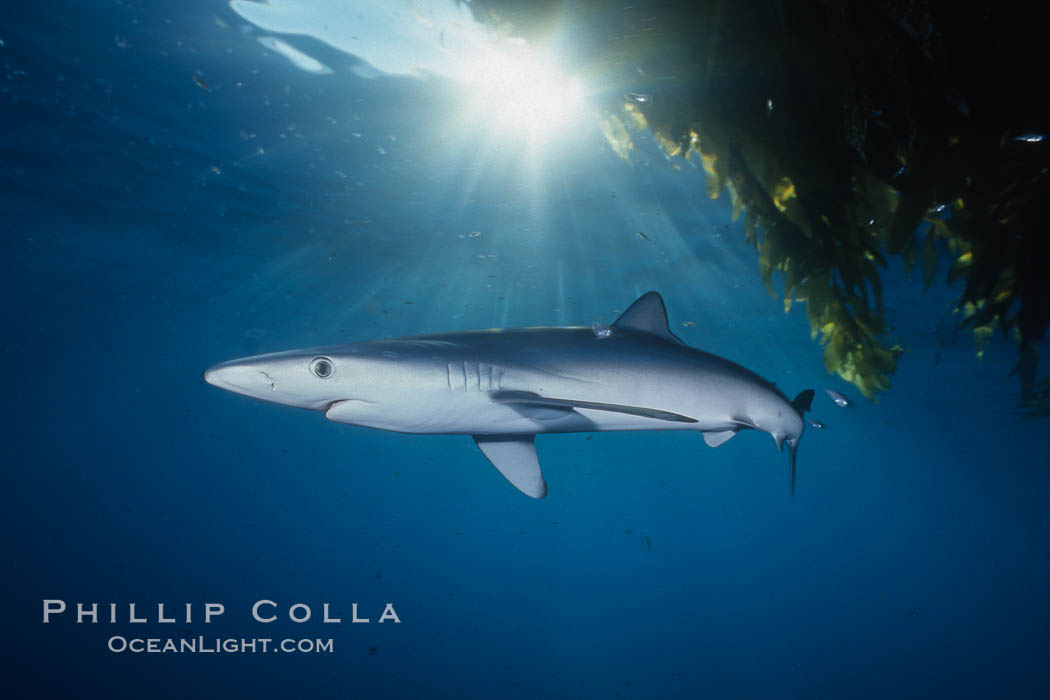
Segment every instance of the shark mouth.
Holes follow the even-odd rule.
[[[338,419],[339,414],[351,410],[353,405],[375,405],[376,402],[363,399],[348,398],[344,399],[331,401],[326,404],[322,403],[317,407],[324,410],[326,417],[340,423]]]

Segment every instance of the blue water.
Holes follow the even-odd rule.
[[[1013,344],[997,338],[979,364],[966,333],[937,332],[958,287],[926,292],[895,263],[887,273],[887,316],[907,349],[891,390],[874,405],[825,372],[801,306],[788,313],[764,291],[727,199],[708,200],[701,171],[685,163],[678,172],[644,135],[633,167],[618,159],[591,123],[542,153],[457,118],[458,91],[439,81],[356,78],[345,55],[304,38],[295,44],[334,68],[333,75],[310,75],[265,49],[224,2],[25,3],[0,9],[0,211],[2,215],[3,525],[5,697],[1037,697],[1050,692],[1047,515],[1046,423],[1018,420]],[[640,293],[661,291],[675,332],[688,343],[730,358],[775,381],[788,394],[815,387],[814,415],[828,426],[801,441],[797,498],[788,497],[786,459],[764,433],[745,434],[715,450],[687,433],[607,433],[540,437],[537,445],[551,494],[536,502],[510,488],[467,437],[400,435],[329,423],[319,414],[255,402],[205,385],[200,372],[223,359],[305,346],[470,328],[609,323]],[[110,637],[198,637],[333,639],[332,653],[135,654],[108,651]],[[120,604],[118,623],[75,624],[75,603]],[[279,623],[258,624],[249,610],[261,598],[278,602]],[[157,602],[177,611],[193,603],[192,622],[156,623]],[[64,599],[71,610],[42,625],[45,599]],[[854,408],[838,409],[822,392],[826,385],[855,398]],[[294,625],[285,616],[295,602],[311,606],[312,620]],[[203,625],[207,602],[224,603],[226,614]],[[377,623],[385,603],[393,603],[401,623]],[[343,624],[319,622],[324,602]],[[128,623],[128,602],[151,621]],[[370,624],[349,623],[353,602]]]

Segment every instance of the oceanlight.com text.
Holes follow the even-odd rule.
[[[275,640],[271,638],[223,638],[202,636],[185,638],[128,638],[118,635],[109,638],[106,648],[115,653],[257,653],[331,653],[335,650],[333,638],[321,639],[287,639]]]

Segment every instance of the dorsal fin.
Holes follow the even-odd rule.
[[[650,291],[637,299],[612,325],[617,328],[634,330],[651,334],[677,344],[684,345],[682,341],[669,330],[666,308],[660,294],[655,291]]]

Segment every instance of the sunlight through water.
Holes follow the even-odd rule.
[[[583,87],[578,79],[565,77],[559,73],[552,60],[538,51],[530,52],[523,46],[522,51],[513,53],[502,50],[492,50],[489,57],[471,67],[463,76],[470,85],[475,96],[471,111],[475,113],[487,112],[493,120],[493,125],[502,130],[522,131],[528,133],[531,139],[540,139],[570,125],[580,114],[583,101]]]
[[[271,0],[265,3],[245,0],[231,0],[230,7],[243,18],[267,32],[308,36],[356,58],[360,63],[349,69],[361,78],[380,75],[421,77],[434,76],[466,86],[468,96],[462,110],[477,124],[484,124],[500,136],[523,135],[533,144],[563,130],[584,112],[584,88],[578,78],[562,74],[555,51],[549,47],[531,45],[519,38],[499,36],[474,19],[467,5],[445,0],[415,2],[354,0]],[[278,50],[302,69],[317,73],[323,64],[283,40],[268,40],[267,46]]]

